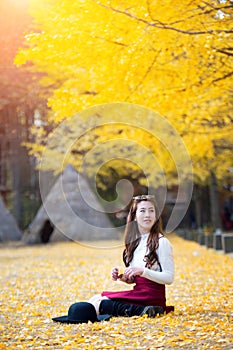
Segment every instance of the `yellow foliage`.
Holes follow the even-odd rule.
[[[74,243],[59,243],[33,247],[6,245],[1,248],[1,265],[2,269],[0,285],[1,291],[1,343],[0,348],[5,349],[25,348],[42,349],[48,348],[59,349],[100,349],[152,349],[162,348],[166,349],[182,347],[186,349],[230,349],[233,341],[233,326],[232,319],[233,301],[231,297],[233,290],[233,278],[232,273],[233,261],[231,256],[223,255],[193,242],[183,240],[173,235],[169,235],[174,251],[176,274],[174,283],[167,287],[167,305],[175,305],[175,312],[152,320],[146,317],[116,318],[101,323],[75,324],[70,325],[55,323],[50,319],[55,316],[66,315],[69,307],[74,302],[87,300],[91,296],[104,290],[121,290],[130,288],[119,282],[115,282],[110,279],[110,269],[117,264],[121,268],[122,247],[120,242],[115,242],[115,248],[107,248],[109,242],[104,242],[105,249],[101,249],[101,243],[92,242],[86,245]]]
[[[38,71],[46,73],[42,80],[43,85],[54,85],[53,94],[48,99],[48,105],[52,111],[48,121],[58,123],[78,112],[94,105],[118,101],[132,103],[145,106],[165,116],[185,139],[186,144],[194,163],[194,172],[204,179],[208,174],[205,160],[214,158],[218,163],[223,160],[222,153],[213,149],[213,141],[221,135],[224,142],[232,131],[232,115],[231,117],[232,101],[231,91],[232,87],[231,43],[232,39],[232,3],[228,0],[222,2],[211,0],[204,2],[197,0],[189,2],[181,1],[174,5],[174,1],[168,0],[163,2],[154,0],[136,2],[131,0],[126,3],[118,0],[75,0],[71,2],[67,0],[31,0],[31,12],[35,20],[35,30],[26,36],[27,49],[20,50],[15,60],[16,64],[23,64],[31,60]],[[125,130],[122,136],[141,140],[142,134],[137,130]],[[167,155],[165,151],[162,165],[167,164]],[[154,148],[148,141],[146,147]],[[102,128],[103,139],[107,136]],[[230,163],[223,167],[222,174]],[[215,170],[219,168],[211,162]],[[132,116],[132,126],[134,121]]]

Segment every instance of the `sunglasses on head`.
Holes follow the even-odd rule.
[[[132,197],[134,198],[132,199],[136,201],[141,200],[147,200],[152,199],[156,196],[152,195],[141,195],[139,196]]]

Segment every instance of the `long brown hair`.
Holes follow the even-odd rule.
[[[163,236],[162,227],[162,222],[160,214],[155,200],[152,198],[141,197],[139,196],[134,199],[130,208],[126,224],[124,241],[125,243],[125,248],[123,252],[123,260],[126,267],[128,267],[133,258],[133,254],[139,243],[141,239],[141,235],[139,231],[137,223],[135,220],[138,202],[139,203],[142,201],[147,201],[151,202],[154,206],[155,210],[156,220],[151,229],[148,237],[147,244],[149,252],[145,257],[146,267],[150,268],[157,262],[160,266],[156,250],[159,245],[159,236],[160,232]]]

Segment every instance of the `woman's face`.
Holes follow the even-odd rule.
[[[153,203],[149,201],[142,201],[137,204],[137,206],[135,220],[137,221],[138,227],[141,234],[148,233],[150,232],[150,230],[155,222],[156,218],[155,208]]]

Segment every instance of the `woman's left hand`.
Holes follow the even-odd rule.
[[[136,276],[141,276],[143,274],[144,270],[144,268],[130,267],[129,267],[125,269],[124,274],[128,279],[131,279]]]

